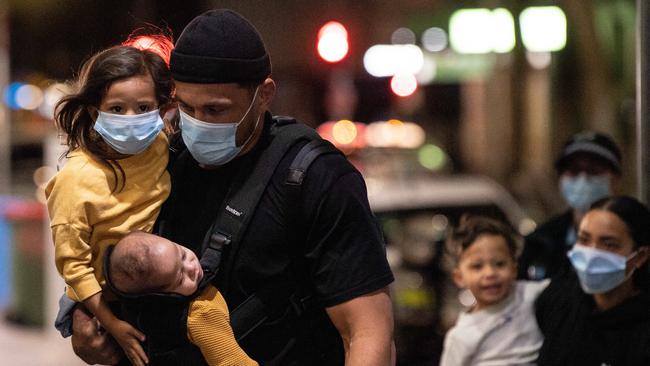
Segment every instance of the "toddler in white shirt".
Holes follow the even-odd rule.
[[[548,285],[548,281],[540,282],[516,281],[517,269],[516,259],[517,245],[514,233],[507,225],[493,219],[482,217],[463,217],[459,226],[451,233],[447,243],[448,251],[454,262],[453,279],[457,286],[470,291],[475,299],[474,304],[460,314],[456,324],[446,334],[440,366],[480,365],[528,365],[535,364],[543,340],[534,315],[534,301],[544,288]]]

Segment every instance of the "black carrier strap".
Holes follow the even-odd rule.
[[[295,119],[287,117],[274,117],[273,123],[271,127],[271,137],[270,145],[262,153],[257,160],[253,161],[251,156],[245,156],[227,194],[214,222],[208,231],[203,243],[201,261],[202,266],[207,275],[206,281],[202,281],[202,285],[206,285],[210,279],[221,269],[224,277],[223,285],[220,289],[223,293],[227,293],[229,284],[230,271],[231,263],[221,263],[222,254],[227,247],[230,259],[236,257],[240,241],[261,198],[278,164],[291,146],[302,140],[320,139],[314,130],[304,125],[296,123]]]
[[[231,325],[237,340],[241,341],[274,314],[287,313],[285,310],[287,299],[289,300],[289,312],[293,318],[299,317],[314,306],[314,299],[308,291],[302,288],[291,287],[283,280],[267,284],[255,293],[250,296],[230,313]],[[301,185],[311,164],[319,157],[327,154],[342,153],[328,141],[321,139],[315,139],[303,146],[291,163],[285,184],[287,190],[286,207],[300,207],[300,201]],[[297,223],[299,209],[287,210],[295,213],[287,221]],[[282,305],[282,309],[277,308]]]

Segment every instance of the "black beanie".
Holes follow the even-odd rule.
[[[225,9],[218,9],[206,12],[193,19],[185,28],[178,39],[171,55],[170,66],[173,78],[178,81],[192,83],[235,83],[262,82],[271,72],[270,60],[261,37],[253,25],[236,12]]]

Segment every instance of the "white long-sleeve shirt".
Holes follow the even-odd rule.
[[[465,311],[460,314],[456,324],[446,334],[440,366],[460,366],[471,365],[492,366],[515,365],[531,365],[535,364],[543,339],[538,327],[534,313],[534,302],[537,297],[548,284],[547,280],[540,282],[518,281],[509,295],[500,303],[477,311],[469,312]]]

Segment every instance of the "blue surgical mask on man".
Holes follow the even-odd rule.
[[[583,173],[576,176],[570,176],[564,175],[560,180],[560,187],[562,195],[568,204],[574,209],[582,213],[586,212],[593,203],[600,199],[611,195],[610,178],[608,175],[590,175]]]
[[[632,275],[632,271],[626,275],[626,268],[627,262],[635,256],[637,252],[627,257],[606,251],[588,247],[582,245],[576,244],[573,248],[567,255],[577,274],[583,291],[588,294],[597,294],[604,293],[613,289],[621,284]]]
[[[261,115],[257,118],[253,131],[244,143],[240,146],[236,146],[236,133],[238,128],[248,115],[254,104],[259,89],[256,89],[252,100],[247,110],[243,116],[238,122],[224,123],[211,123],[202,121],[192,117],[179,109],[180,119],[180,125],[183,140],[187,148],[196,161],[207,166],[218,166],[223,165],[229,162],[237,156],[252,137],[259,123]]]
[[[164,124],[157,109],[150,112],[133,115],[125,115],[115,114],[99,111],[94,126],[94,130],[98,132],[106,143],[116,151],[123,154],[136,154],[141,152],[151,145],[162,129]]]

